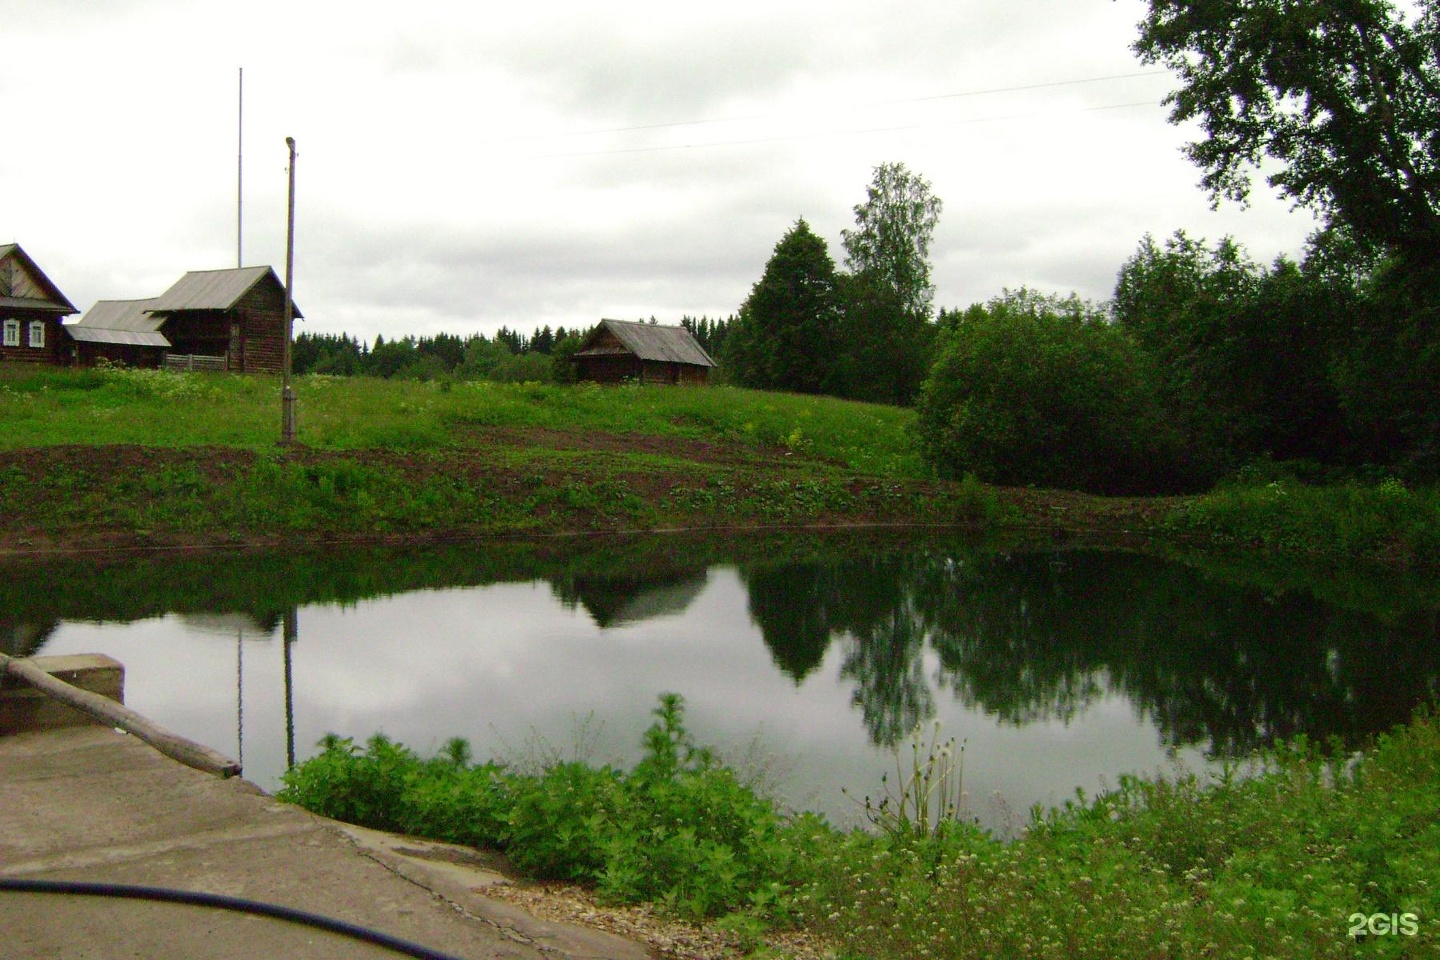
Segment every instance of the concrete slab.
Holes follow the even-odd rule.
[[[22,681],[0,675],[0,735],[68,726],[87,726],[95,722],[92,717],[52,698]],[[103,654],[80,654],[30,658],[30,663],[58,679],[84,690],[103,696],[120,703],[124,702],[124,669],[121,663]]]
[[[230,896],[282,905],[374,929],[458,958],[644,960],[651,955],[640,945],[600,931],[540,921],[510,905],[483,897],[484,887],[505,879],[477,852],[345,827],[274,800],[243,779],[222,780],[168,760],[139,741],[105,727],[81,727],[0,737],[0,876],[155,886]],[[220,910],[145,901],[0,891],[0,938],[6,958],[60,960],[181,957],[211,960],[393,958],[397,953],[301,925]]]

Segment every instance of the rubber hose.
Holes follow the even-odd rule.
[[[463,960],[452,955],[439,952],[359,925],[288,907],[223,895],[156,887],[121,884],[0,877],[0,890],[30,893],[43,893],[148,900],[207,907],[264,916],[310,926],[370,943],[392,951],[423,960]]]

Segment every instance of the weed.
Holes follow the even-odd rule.
[[[768,928],[799,922],[830,941],[839,956],[876,958],[1110,958],[1268,956],[1290,960],[1355,956],[1345,923],[1352,914],[1414,914],[1417,932],[1365,945],[1367,956],[1410,956],[1431,948],[1440,928],[1440,724],[1427,712],[1386,736],[1361,757],[1336,759],[1300,741],[1268,752],[1249,770],[1226,769],[1205,782],[1187,771],[1171,779],[1124,778],[1117,789],[1038,815],[1027,833],[1006,844],[947,815],[961,807],[959,758],[933,732],[927,743],[917,734],[889,804],[873,805],[877,830],[842,833],[811,814],[784,819],[689,734],[680,696],[663,694],[644,737],[645,757],[629,772],[560,760],[531,775],[472,762],[466,745],[452,744],[429,761],[378,735],[363,748],[331,737],[320,755],[287,773],[282,797],[329,815],[450,840],[498,846],[537,875],[590,880],[606,898],[651,901],[682,917],[714,917],[745,949],[759,946]]]

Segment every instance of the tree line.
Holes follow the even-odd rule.
[[[1278,461],[1315,479],[1369,473],[1431,479],[1440,474],[1440,17],[1435,0],[1404,10],[1387,0],[1150,0],[1133,49],[1142,61],[1172,69],[1180,85],[1167,99],[1173,124],[1197,124],[1202,135],[1185,149],[1213,202],[1246,200],[1254,175],[1322,220],[1300,257],[1257,264],[1233,238],[1145,237],[1118,271],[1113,298],[1104,304],[1019,288],[963,309],[935,311],[928,251],[943,205],[926,180],[897,162],[879,165],[843,239],[843,267],[802,217],[784,234],[746,300],[730,319],[683,321],[721,365],[717,379],[743,386],[916,406],[918,448],[939,475],[1116,493],[1146,493],[1205,488],[1235,470]],[[564,380],[584,331],[540,329],[528,338],[504,329],[494,336],[407,338],[365,346],[350,338],[300,337],[296,369],[341,373]]]
[[[490,337],[478,333],[463,337],[444,333],[431,336],[405,336],[387,340],[380,334],[370,345],[349,334],[298,334],[293,342],[293,369],[297,373],[427,380],[442,378],[507,382],[544,381],[568,382],[573,376],[569,360],[595,327],[570,329],[545,325],[526,335],[504,326]],[[730,323],[729,319],[685,316],[680,322],[712,356],[721,352]]]
[[[1205,488],[1234,470],[1282,460],[1285,470],[1317,479],[1370,473],[1432,479],[1440,472],[1440,5],[1430,1],[1407,13],[1388,0],[1152,0],[1133,48],[1142,61],[1174,70],[1181,86],[1167,98],[1174,124],[1198,122],[1203,135],[1186,150],[1213,202],[1246,200],[1256,171],[1278,192],[1319,215],[1322,224],[1299,258],[1257,264],[1229,237],[1212,244],[1179,232],[1160,243],[1146,235],[1118,272],[1113,300],[1100,304],[1020,288],[986,302],[932,316],[927,251],[941,206],[925,180],[896,163],[881,166],[843,241],[848,271],[837,270],[824,244],[802,219],[782,238],[737,318],[725,354],[731,378],[745,385],[916,405],[918,442],[925,459],[942,475],[1124,494]]]

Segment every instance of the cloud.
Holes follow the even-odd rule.
[[[287,136],[297,137],[297,292],[310,329],[393,335],[592,322],[602,316],[729,315],[744,300],[782,234],[803,215],[843,264],[839,238],[878,163],[898,160],[929,179],[946,206],[933,250],[938,305],[962,305],[1026,283],[1103,298],[1142,233],[1252,236],[1266,258],[1303,238],[1306,223],[1282,208],[1211,213],[1160,107],[1168,76],[1112,78],[1143,72],[1128,50],[1143,3],[1060,4],[1031,0],[903,3],[738,0],[719,8],[636,1],[602,5],[574,2],[504,6],[413,0],[397,18],[392,4],[256,0],[240,15],[197,0],[121,0],[98,13],[87,2],[16,0],[0,40],[0,92],[26,116],[26,147],[0,156],[7,227],[82,309],[98,298],[153,295],[187,270],[231,265],[236,249],[236,68],[245,66],[244,261],[284,265]]]

